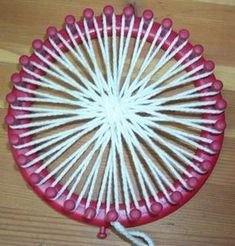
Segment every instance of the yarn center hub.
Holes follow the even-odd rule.
[[[103,97],[103,107],[104,113],[106,117],[110,124],[114,124],[120,122],[125,118],[126,112],[124,105],[123,107],[123,103],[122,99],[116,96],[110,95]]]

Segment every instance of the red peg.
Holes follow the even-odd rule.
[[[67,15],[65,18],[65,23],[70,29],[73,33],[76,31],[75,24],[76,20],[74,16],[72,15]]]
[[[13,104],[17,102],[17,96],[15,94],[11,93],[9,93],[6,97],[6,99],[9,104]]]
[[[66,25],[68,25],[70,27],[74,25],[76,20],[75,21],[75,17],[72,15],[68,15],[65,17],[65,21]]]
[[[15,118],[13,115],[7,115],[5,118],[5,123],[8,125],[13,125],[14,124],[16,119]]]
[[[104,7],[103,12],[106,17],[111,19],[114,12],[114,8],[110,5],[108,5]]]
[[[143,14],[143,18],[147,21],[148,21],[152,20],[154,15],[153,12],[154,11],[152,11],[148,9],[144,11]]]
[[[67,211],[71,211],[75,209],[75,204],[74,200],[70,199],[69,199],[65,201],[64,204],[64,209]]]
[[[221,150],[222,146],[220,142],[218,141],[213,141],[210,145],[210,147],[213,151],[217,153]]]
[[[183,42],[189,39],[190,34],[188,30],[187,29],[183,29],[179,31],[179,38],[181,41],[182,42]]]
[[[145,24],[145,29],[149,24],[151,20],[152,20],[154,15],[152,11],[147,9],[147,11],[146,9],[143,13],[143,16]]]
[[[96,211],[95,208],[91,207],[88,207],[85,211],[85,213],[84,214],[86,219],[90,220],[94,219],[96,215]]]
[[[48,187],[45,192],[46,197],[50,199],[52,199],[56,197],[57,193],[57,192],[56,188],[52,187]]]
[[[110,5],[106,5],[108,6],[105,6],[103,10],[103,14],[106,16],[107,24],[111,24],[112,22],[112,18],[114,11],[113,7]]]
[[[174,204],[178,204],[182,198],[182,194],[178,191],[174,191],[171,195],[172,196],[170,196],[172,201]]]
[[[89,8],[85,8],[87,9],[84,9],[83,14],[84,18],[88,20],[92,20],[94,15],[94,13],[93,9]]]
[[[29,56],[23,55],[19,58],[19,62],[21,65],[22,66],[28,69],[32,70],[33,68],[32,64],[30,62],[30,58],[28,57]]]
[[[162,210],[163,208],[162,204],[157,202],[153,202],[155,203],[152,203],[150,208],[150,212],[155,215],[159,214]]]
[[[40,175],[36,173],[32,173],[30,176],[30,179],[33,184],[38,184],[39,183],[41,179]]]
[[[204,51],[204,49],[202,45],[195,45],[193,48],[193,54],[192,52],[194,58],[195,57],[201,56]]]
[[[134,15],[134,10],[132,6],[126,6],[123,10],[123,16],[124,14],[126,18],[130,18],[131,17]]]
[[[54,38],[57,34],[57,29],[56,28],[51,26],[52,27],[48,27],[47,31],[47,35],[52,38]]]
[[[89,27],[92,27],[93,23],[94,12],[93,9],[89,8],[86,8],[85,10],[84,8],[83,15],[86,20]]]
[[[215,126],[216,130],[220,131],[224,131],[226,127],[226,123],[225,120],[221,120],[223,119],[219,120],[215,123]]]
[[[34,50],[40,53],[43,53],[43,44],[42,40],[37,39],[33,41],[32,46]]]
[[[108,222],[113,222],[117,220],[119,215],[118,214],[116,211],[117,210],[112,210],[108,212],[106,216]]]
[[[132,209],[129,215],[129,217],[131,221],[135,221],[139,220],[139,219],[141,216],[141,211],[138,209],[134,208],[133,211]]]
[[[217,80],[213,82],[212,87],[211,85],[212,90],[217,91],[221,91],[223,87],[223,83],[219,80]]]
[[[22,78],[20,74],[19,73],[16,73],[12,74],[11,78],[11,82],[15,84],[20,84],[22,82]]]
[[[24,155],[20,155],[17,159],[17,163],[21,166],[22,166],[26,164],[28,160],[26,156]]]
[[[107,227],[101,226],[100,229],[99,233],[97,234],[97,238],[101,239],[105,239],[107,237],[106,228]]]
[[[52,39],[57,43],[59,43],[59,39],[57,35],[58,32],[56,28],[52,26],[50,27],[48,27],[47,32],[48,37]]]
[[[134,10],[132,6],[128,6],[123,9],[123,14],[125,17],[125,21],[126,23],[124,24],[129,25],[130,22],[132,17],[134,14]]]
[[[204,172],[208,172],[212,167],[212,165],[210,161],[206,160],[204,160],[201,164],[200,168],[201,166],[201,168]]]
[[[10,144],[15,145],[19,144],[20,143],[20,139],[18,135],[11,135],[9,140],[10,142]]]
[[[215,105],[216,109],[221,110],[225,110],[227,106],[227,102],[223,99],[219,99],[218,102],[217,100]]]
[[[214,70],[215,66],[214,62],[212,61],[206,61],[204,65],[204,71],[207,72],[212,72]]]
[[[190,177],[189,179],[188,177],[187,184],[191,189],[194,189],[197,185],[198,183],[198,179],[195,177]]]
[[[161,23],[163,28],[163,29],[168,30],[172,27],[173,23],[171,19],[170,18],[167,18],[163,19]]]
[[[30,65],[30,60],[28,56],[24,55],[23,55],[19,58],[19,62],[22,66],[29,67]]]

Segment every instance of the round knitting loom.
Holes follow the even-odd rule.
[[[106,228],[113,228],[136,245],[153,245],[152,239],[140,232],[129,231],[126,227],[133,227],[155,221],[173,212],[185,203],[199,190],[210,174],[217,161],[223,140],[223,133],[226,126],[224,115],[226,103],[221,94],[222,82],[216,79],[213,73],[214,63],[203,58],[203,46],[189,44],[189,32],[184,29],[177,32],[172,31],[172,20],[166,17],[161,23],[154,22],[152,10],[144,10],[142,17],[136,17],[132,6],[125,7],[121,15],[116,15],[112,6],[106,6],[101,16],[95,17],[92,9],[85,9],[81,20],[77,22],[71,14],[65,18],[65,27],[59,31],[52,26],[47,29],[48,38],[44,41],[38,40],[33,41],[33,52],[31,56],[20,56],[21,71],[12,75],[11,80],[14,86],[7,98],[9,105],[6,121],[9,126],[9,140],[15,160],[23,176],[37,194],[50,206],[73,219],[100,227],[99,238],[106,238]]]

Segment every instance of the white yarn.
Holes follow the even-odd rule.
[[[152,240],[145,234],[141,232],[135,231],[129,231],[123,226],[118,222],[113,222],[112,225],[118,233],[119,233],[132,243],[133,245],[140,246],[154,246],[154,244]]]
[[[138,197],[144,198],[147,208],[151,206],[150,197],[159,202],[157,194],[161,191],[167,200],[172,203],[168,189],[173,192],[175,188],[173,184],[173,177],[177,179],[185,188],[189,188],[181,174],[191,177],[187,169],[188,165],[198,172],[202,172],[200,168],[194,163],[192,159],[202,162],[202,158],[195,155],[189,148],[200,149],[209,154],[215,153],[205,144],[209,144],[213,141],[189,130],[194,129],[199,132],[203,130],[215,134],[221,133],[211,126],[216,120],[199,118],[201,114],[221,114],[221,110],[214,109],[215,100],[199,100],[199,98],[214,96],[219,92],[206,90],[211,87],[212,82],[193,88],[183,87],[200,79],[209,77],[213,72],[204,72],[204,65],[197,66],[189,72],[182,73],[187,67],[196,63],[202,56],[192,57],[193,50],[189,50],[184,56],[172,65],[168,62],[187,45],[188,39],[181,44],[177,35],[162,56],[157,60],[160,50],[171,33],[171,29],[166,32],[161,25],[158,29],[153,40],[148,49],[142,63],[135,74],[137,65],[154,22],[150,21],[146,28],[143,17],[140,22],[129,62],[127,58],[131,48],[131,38],[135,21],[134,15],[130,20],[125,34],[126,16],[121,16],[120,37],[116,37],[116,17],[113,13],[112,20],[112,38],[108,38],[108,25],[105,14],[102,18],[103,34],[94,16],[93,23],[97,35],[97,47],[92,41],[88,23],[84,20],[84,36],[78,24],[75,23],[75,30],[81,39],[83,48],[77,43],[76,38],[67,25],[65,29],[69,38],[68,41],[58,32],[58,39],[67,49],[72,56],[68,57],[60,48],[57,43],[50,37],[49,41],[53,49],[43,46],[44,52],[48,53],[56,62],[52,62],[39,52],[35,51],[36,57],[47,66],[31,60],[32,66],[46,73],[46,76],[40,75],[27,67],[23,67],[24,71],[32,77],[22,77],[22,83],[39,86],[41,90],[30,89],[23,85],[15,85],[16,89],[22,93],[18,98],[19,104],[10,106],[20,112],[16,116],[16,123],[10,128],[21,130],[28,129],[20,134],[20,138],[39,136],[26,143],[15,145],[15,149],[32,148],[24,154],[29,157],[34,154],[39,154],[36,158],[29,160],[23,167],[28,168],[39,162],[43,164],[34,171],[39,173],[61,158],[69,149],[86,135],[91,134],[89,139],[66,157],[41,180],[38,185],[45,184],[51,177],[55,177],[52,187],[60,183],[69,172],[74,171],[63,184],[54,199],[58,198],[69,188],[66,199],[71,198],[73,193],[81,187],[76,203],[76,210],[83,197],[87,197],[86,207],[90,206],[92,200],[96,198],[97,202],[97,213],[105,200],[107,213],[110,209],[112,201],[118,212],[121,201],[125,204],[126,214],[131,212],[130,204],[133,203],[135,207],[139,208]],[[121,234],[135,245],[142,246],[153,246],[152,240],[143,233],[127,231],[119,222],[112,222],[112,226]],[[136,176],[136,184],[127,165],[125,153],[129,150]],[[64,129],[46,136],[40,135],[70,124],[85,121],[85,123],[75,127]],[[154,153],[162,163],[161,167],[150,158],[146,145]],[[163,96],[166,91],[173,90],[181,86],[183,90],[172,95]],[[153,79],[156,74],[168,65],[168,69],[157,79]],[[98,62],[96,48],[101,51],[101,59],[103,66]],[[97,196],[95,198],[95,189],[99,179],[101,180]],[[82,178],[90,167],[85,183],[81,184]],[[184,131],[180,128],[169,126],[165,123],[184,126]],[[32,102],[32,106],[23,106],[22,102]],[[21,120],[35,119],[31,122],[21,123]],[[104,173],[99,172],[104,161]],[[178,145],[172,142],[171,137],[177,140]],[[153,69],[146,74],[152,63]],[[103,159],[107,148],[107,159]],[[129,67],[124,75],[125,66]],[[193,113],[196,117],[186,116]],[[81,66],[81,70],[77,69],[76,65]],[[182,112],[186,117],[179,116]],[[171,112],[177,113],[171,116]]]

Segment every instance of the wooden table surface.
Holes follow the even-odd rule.
[[[18,57],[22,54],[29,54],[32,39],[43,36],[48,25],[61,26],[65,15],[72,14],[79,17],[85,7],[92,7],[96,14],[100,14],[104,5],[113,4],[119,13],[126,4],[132,3],[139,15],[146,7],[154,10],[157,21],[167,16],[172,17],[174,21],[174,29],[187,28],[191,31],[191,41],[195,44],[201,42],[205,48],[205,56],[215,61],[217,65],[215,72],[218,78],[224,81],[224,90],[223,94],[229,104],[226,114],[228,126],[225,135],[225,140],[221,156],[213,173],[208,181],[197,195],[183,207],[173,214],[159,221],[137,228],[148,233],[155,241],[157,245],[171,245],[178,246],[187,245],[194,246],[217,245],[235,245],[235,111],[235,0],[197,0],[171,1],[167,0],[125,1],[61,0],[50,1],[46,0],[0,0],[0,118],[1,122],[0,137],[0,246],[12,245],[33,246],[54,246],[103,245],[129,245],[110,231],[106,240],[101,241],[96,238],[97,228],[75,222],[59,214],[50,208],[35,195],[26,185],[21,176],[15,168],[14,163],[7,141],[6,127],[2,124],[6,110],[5,96],[11,87],[9,77],[17,68]]]

